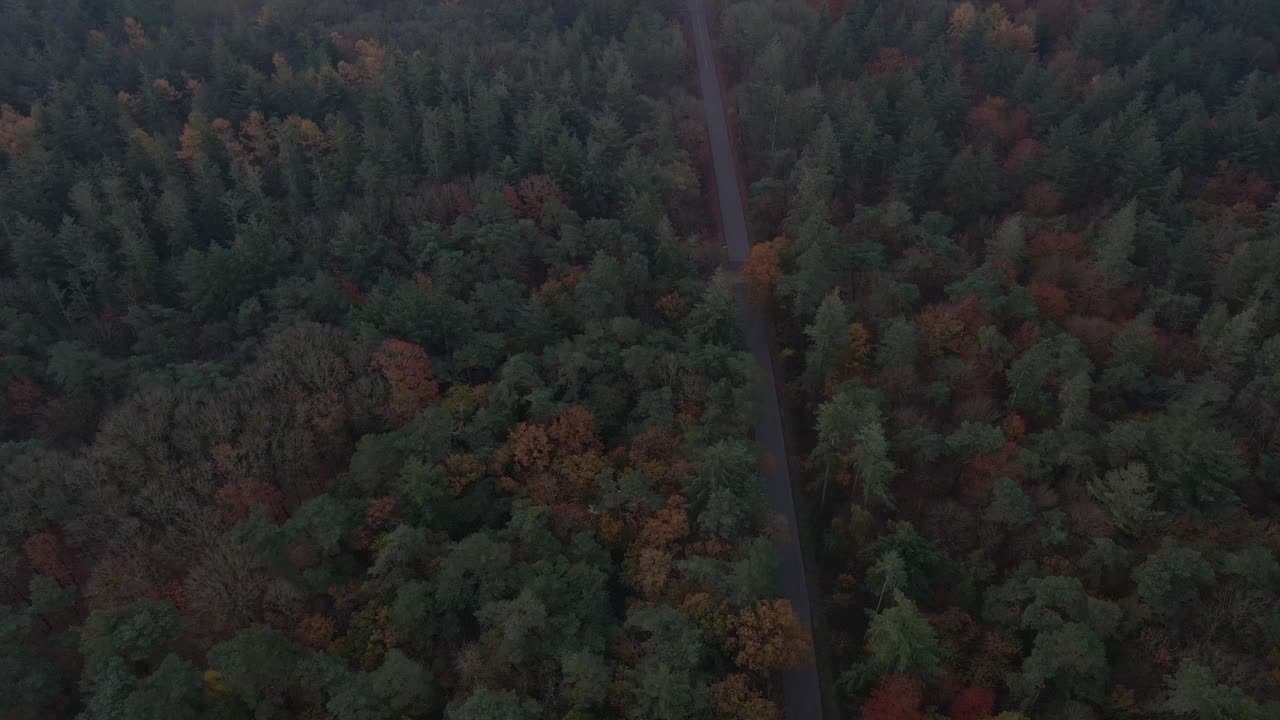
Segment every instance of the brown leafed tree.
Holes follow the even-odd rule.
[[[757,689],[751,686],[750,678],[744,674],[738,673],[729,676],[711,686],[712,700],[719,718],[726,720],[777,720],[779,713],[778,707]]]
[[[439,395],[438,383],[434,380],[430,361],[424,349],[412,343],[396,339],[389,339],[383,343],[382,348],[373,355],[372,364],[383,376],[389,386],[385,413],[393,422],[402,423],[411,419],[424,409],[436,403]]]
[[[738,615],[734,631],[730,639],[730,647],[735,653],[735,660],[738,666],[761,677],[769,677],[775,673],[800,666],[808,660],[810,652],[810,640],[789,602],[785,600],[761,601],[756,606],[743,609]]]
[[[512,459],[522,468],[532,471],[539,471],[547,467],[550,461],[552,450],[550,439],[545,429],[539,425],[522,421],[509,433],[508,442]]]
[[[581,406],[574,406],[565,412],[551,424],[547,433],[555,443],[556,453],[580,454],[590,451],[600,451],[604,447],[596,431],[595,420],[590,411]]]
[[[299,622],[295,632],[297,639],[306,646],[320,650],[328,648],[336,633],[336,624],[334,618],[324,615],[307,615]]]
[[[71,573],[64,559],[66,552],[58,538],[51,533],[46,532],[33,535],[23,543],[23,550],[32,568],[36,573],[53,579],[65,585],[72,582]]]

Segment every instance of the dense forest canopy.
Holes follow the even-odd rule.
[[[0,718],[142,718],[779,720],[783,672],[810,657],[806,631],[779,590],[779,519],[770,512],[752,432],[757,369],[739,337],[734,279],[721,266],[705,126],[682,0],[4,0],[0,24]],[[740,278],[774,326],[820,600],[819,646],[843,717],[871,720],[1266,720],[1280,713],[1280,3],[1261,0],[719,0],[709,5],[755,242]]]
[[[0,459],[0,716],[7,718],[436,718],[775,718],[779,674],[808,652],[791,607],[777,597],[777,555],[750,437],[755,369],[741,349],[701,182],[705,135],[678,3],[601,0],[440,2],[9,0],[0,12]]]
[[[733,87],[733,113],[749,184],[756,244],[743,274],[776,319],[802,442],[835,670],[845,711],[869,719],[947,717],[1260,719],[1280,716],[1280,413],[1280,205],[1275,201],[1280,163],[1280,3],[1257,1],[895,0],[731,0],[719,4],[719,48]]]

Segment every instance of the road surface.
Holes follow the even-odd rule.
[[[794,496],[770,349],[770,334],[766,319],[748,300],[743,283],[736,283],[740,323],[750,353],[760,369],[759,406],[755,438],[762,456],[774,460],[765,464],[770,508],[785,518],[788,524],[788,536],[782,548],[783,588],[785,596],[795,609],[808,636],[812,640],[812,613],[804,562],[799,540]],[[688,1],[709,134],[722,227],[731,268],[737,272],[747,255],[749,244],[742,197],[726,123],[723,97],[713,56],[709,29],[703,0]],[[809,663],[784,675],[784,710],[787,720],[820,720],[822,716],[822,698],[817,667],[811,656]]]

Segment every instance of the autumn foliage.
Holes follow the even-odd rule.
[[[916,679],[908,675],[888,675],[883,677],[869,699],[863,703],[861,710],[861,720],[925,720],[926,716],[921,706],[922,696],[920,687]]]
[[[567,203],[568,197],[556,184],[552,179],[544,175],[533,175],[520,180],[515,187],[508,186],[503,189],[504,200],[518,218],[528,218],[540,225],[543,220],[544,208],[550,200],[555,199],[562,203]]]
[[[995,704],[995,695],[990,689],[978,687],[969,687],[960,691],[950,705],[948,717],[952,720],[983,720],[993,715]]]
[[[916,321],[924,348],[931,354],[937,354],[944,350],[960,354],[966,354],[974,343],[978,329],[985,323],[978,297],[970,295],[959,302],[929,306],[916,316]]]
[[[320,650],[326,650],[333,640],[336,632],[336,623],[332,617],[324,615],[308,615],[300,621],[295,633],[299,641],[306,646]]]
[[[215,502],[227,520],[231,525],[248,516],[255,506],[262,507],[269,517],[279,520],[285,518],[284,498],[278,487],[259,481],[242,479],[236,479],[221,486],[215,493]]]
[[[1028,290],[1035,301],[1041,317],[1045,319],[1059,324],[1063,323],[1071,312],[1071,307],[1066,293],[1060,288],[1052,284],[1041,282],[1034,282],[1029,285]]]
[[[11,106],[7,104],[0,104],[0,150],[10,153],[17,153],[25,141],[34,131],[37,126],[34,118],[21,115]]]
[[[779,237],[771,241],[753,244],[740,270],[740,274],[746,284],[752,300],[764,306],[771,302],[777,281],[782,275],[781,256],[788,243],[787,239]]]
[[[780,717],[778,707],[751,685],[748,676],[741,674],[733,674],[714,684],[711,689],[712,699],[717,711],[717,716],[726,720],[776,720]]]
[[[805,662],[810,656],[810,640],[804,627],[797,617],[789,601],[776,600],[762,602],[742,610],[738,615],[734,631],[729,643],[739,666],[758,675],[766,676],[796,667]]]
[[[603,446],[596,430],[595,421],[589,410],[581,406],[573,406],[553,422],[548,429],[548,434],[555,443],[557,451],[563,453],[576,454],[602,450]]]
[[[866,73],[871,76],[892,72],[913,66],[918,61],[908,57],[898,47],[884,47],[879,50],[874,59],[868,62],[866,66]]]
[[[1029,134],[1029,115],[1026,110],[1019,109],[1015,110],[1010,108],[1009,101],[1003,97],[994,96],[986,98],[983,102],[972,109],[969,114],[969,122],[978,135],[1006,146],[1011,145]]]
[[[424,409],[436,403],[438,399],[438,383],[433,379],[431,364],[425,351],[419,346],[397,339],[389,339],[383,343],[382,348],[373,355],[372,364],[381,374],[387,383],[388,394],[385,412],[389,419],[397,423],[408,421]]]
[[[513,457],[517,465],[535,471],[544,469],[549,462],[552,450],[550,439],[546,431],[542,426],[527,422],[521,422],[511,432],[508,439],[508,443]]]
[[[64,560],[66,552],[58,538],[50,533],[39,533],[28,538],[23,544],[23,550],[33,570],[38,574],[49,577],[63,584],[70,584],[72,580],[71,573]]]

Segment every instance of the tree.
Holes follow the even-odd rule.
[[[955,214],[965,218],[989,211],[1000,204],[1000,186],[1001,170],[990,147],[985,145],[976,151],[972,146],[966,146],[953,159],[943,181],[947,191],[948,204]]]
[[[873,587],[878,586],[877,602],[875,612],[879,613],[881,608],[886,591],[891,590],[895,592],[903,591],[907,581],[907,568],[901,554],[895,550],[888,550],[868,570],[868,578]]]
[[[891,521],[886,529],[872,542],[865,545],[858,554],[859,561],[866,565],[873,565],[891,551],[901,557],[906,568],[902,592],[917,602],[926,601],[930,596],[931,587],[936,583],[945,582],[952,573],[951,561],[939,545],[919,535],[909,522]]]
[[[627,633],[647,635],[640,643],[638,661],[624,673],[624,699],[621,706],[622,714],[634,720],[673,720],[697,716],[710,708],[710,681],[701,665],[705,650],[696,627],[689,619],[664,605],[651,608],[635,609],[629,612],[625,627]]]
[[[169,653],[153,673],[137,681],[127,699],[121,717],[126,718],[167,717],[201,717],[211,704],[204,692],[204,682],[201,672],[190,662]],[[101,695],[110,695],[109,691]]]
[[[91,677],[104,672],[112,658],[119,658],[126,663],[126,667],[145,668],[154,664],[180,631],[180,621],[170,602],[139,600],[124,607],[111,610],[95,610],[89,615],[80,638],[80,650],[85,658],[85,673]]]
[[[1005,476],[995,481],[990,503],[982,516],[986,522],[1004,525],[1010,528],[1021,528],[1031,523],[1035,515],[1032,500],[1017,483]]]
[[[771,303],[779,279],[783,276],[782,257],[791,244],[786,238],[780,237],[771,241],[755,243],[751,247],[739,273],[746,283],[753,301],[765,307]]]
[[[586,711],[601,706],[606,696],[610,675],[610,668],[605,658],[589,651],[574,651],[560,656],[561,683],[559,692],[565,702],[575,708]]]
[[[1089,493],[1101,504],[1116,527],[1131,535],[1141,537],[1149,523],[1161,514],[1154,510],[1156,498],[1146,465],[1139,463],[1132,463],[1123,467],[1107,471],[1101,479],[1096,478],[1088,483]]]
[[[838,390],[832,398],[819,407],[817,422],[818,443],[810,457],[812,462],[822,468],[822,494],[825,499],[826,485],[833,476],[842,481],[860,484],[864,506],[873,501],[892,507],[892,492],[890,484],[899,471],[888,457],[888,444],[881,421],[879,408],[868,402],[859,402],[851,391]]]
[[[286,691],[292,686],[291,679],[298,656],[298,648],[277,630],[261,625],[256,625],[241,630],[230,640],[220,643],[208,651],[209,665],[218,672],[226,689],[261,716],[266,716],[283,705]]]
[[[866,646],[870,666],[875,672],[883,674],[903,674],[927,681],[938,673],[941,656],[941,649],[934,629],[919,613],[915,604],[900,591],[894,591],[894,606],[882,612],[872,614],[866,636]]]
[[[415,417],[420,411],[437,402],[439,393],[438,384],[432,376],[431,365],[426,353],[421,347],[398,339],[389,339],[383,343],[381,349],[373,355],[371,363],[373,368],[380,372],[388,385],[388,398],[385,412],[390,420],[397,423],[403,423]]]
[[[771,602],[766,601],[744,609],[738,615],[735,628],[729,642],[730,648],[736,652],[735,659],[738,666],[758,676],[765,677],[799,666],[809,661],[811,650],[807,629],[801,624],[789,602],[785,600],[776,600]]]
[[[1166,543],[1148,557],[1133,572],[1138,598],[1154,611],[1166,617],[1179,615],[1187,605],[1198,599],[1203,588],[1213,584],[1215,577],[1212,567],[1197,550],[1172,543]]]
[[[518,218],[530,218],[538,225],[542,224],[546,205],[553,200],[567,204],[568,196],[556,185],[555,181],[544,175],[537,175],[524,178],[514,188],[506,187],[503,192],[505,201]]]
[[[923,700],[919,683],[913,676],[902,674],[884,675],[869,699],[863,703],[860,716],[864,720],[925,720],[926,716],[921,706]]]
[[[1135,249],[1136,217],[1136,203],[1130,201],[1116,215],[1106,221],[1100,231],[1095,252],[1095,263],[1106,289],[1121,288],[1132,276],[1134,269],[1131,259]]]
[[[833,292],[825,298],[819,307],[812,323],[805,331],[809,339],[809,347],[807,352],[805,373],[806,381],[812,388],[822,388],[825,382],[836,372],[843,368],[844,361],[848,354],[849,335],[848,331],[849,321],[847,309],[838,293]]]
[[[1187,657],[1182,660],[1175,674],[1164,678],[1169,691],[1161,706],[1162,710],[1175,716],[1192,718],[1196,720],[1256,720],[1267,716],[1262,707],[1239,688],[1228,685],[1218,684],[1211,669]]]
[[[431,676],[421,665],[396,648],[388,650],[381,665],[372,672],[350,673],[332,689],[326,708],[336,720],[394,720],[404,717],[422,716],[432,708],[433,688]]]
[[[43,710],[52,714],[58,712],[61,699],[73,694],[67,681],[75,678],[64,678],[55,649],[49,643],[61,638],[48,632],[48,627],[35,613],[0,604],[0,677],[8,691],[0,696],[0,710],[20,718],[19,713],[33,713]]]
[[[948,716],[951,720],[984,720],[991,717],[994,713],[995,703],[995,695],[990,689],[979,687],[967,687],[960,691],[950,705]]]
[[[34,571],[58,581],[63,584],[70,584],[72,580],[71,574],[64,561],[65,551],[57,538],[49,533],[41,533],[28,538],[23,544],[23,550]]]
[[[899,317],[890,322],[882,334],[880,343],[876,351],[876,363],[882,369],[912,367],[917,362],[919,351],[917,330],[910,321]]]
[[[1037,633],[1030,653],[1023,662],[1022,673],[1009,678],[1010,689],[1016,697],[1025,702],[1030,700],[1050,686],[1058,692],[1069,698],[1077,695],[1096,696],[1105,685],[1109,670],[1105,647],[1100,636],[1088,626],[1079,622],[1066,622]]]
[[[460,703],[452,706],[446,710],[445,717],[449,720],[496,720],[500,718],[514,720],[533,720],[539,716],[539,709],[537,703],[508,691],[495,691],[482,688],[477,690]]]

